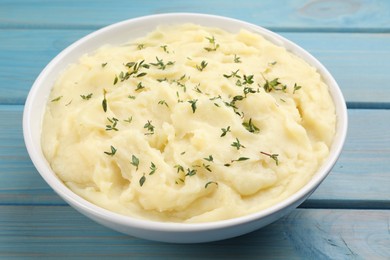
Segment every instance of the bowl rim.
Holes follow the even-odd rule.
[[[283,37],[258,25],[232,18],[216,15],[196,13],[165,13],[161,14],[143,16],[129,19],[109,25],[86,35],[73,43],[56,55],[42,70],[30,89],[23,112],[23,136],[28,153],[35,167],[46,182],[56,193],[77,210],[81,209],[91,215],[103,220],[138,229],[154,231],[165,231],[182,232],[212,230],[220,229],[258,220],[266,216],[279,212],[290,205],[310,195],[329,173],[340,155],[346,139],[348,120],[346,103],[339,86],[328,70],[315,58],[308,52],[298,45]],[[34,137],[30,129],[38,123],[33,121],[34,101],[38,94],[42,82],[62,58],[70,53],[80,45],[89,41],[95,37],[116,28],[137,22],[144,22],[150,20],[168,19],[166,18],[179,18],[179,20],[199,20],[203,19],[234,23],[241,27],[255,31],[274,43],[287,49],[297,55],[316,68],[326,81],[335,106],[337,119],[336,132],[329,154],[327,158],[309,181],[299,190],[285,199],[263,210],[246,215],[230,219],[209,222],[193,223],[162,222],[138,218],[119,214],[93,204],[70,190],[56,175],[49,166],[41,150],[41,146],[37,147],[34,144]]]

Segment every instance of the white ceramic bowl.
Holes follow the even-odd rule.
[[[81,213],[101,224],[123,233],[142,238],[160,241],[182,243],[204,242],[224,239],[244,234],[260,228],[282,217],[298,206],[313,192],[329,173],[340,154],[346,137],[347,127],[347,112],[344,98],[335,80],[321,63],[300,47],[286,39],[261,27],[241,21],[223,17],[199,14],[176,13],[149,16],[128,20],[106,27],[88,35],[74,43],[59,54],[48,64],[35,81],[30,91],[24,108],[23,127],[25,143],[29,154],[36,168],[44,179],[59,196]],[[287,199],[265,210],[249,215],[237,218],[215,222],[194,224],[170,223],[163,223],[137,219],[115,213],[99,207],[78,196],[63,184],[51,169],[42,152],[41,145],[41,124],[50,91],[55,81],[68,64],[76,62],[81,55],[95,50],[103,44],[119,44],[144,35],[162,24],[174,24],[191,22],[205,26],[218,27],[235,33],[242,28],[259,33],[276,45],[282,46],[303,59],[316,68],[329,86],[331,95],[335,103],[337,116],[337,126],[336,135],[329,156],[311,180],[300,190]]]

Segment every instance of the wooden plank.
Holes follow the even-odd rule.
[[[250,0],[242,1],[238,4],[233,1],[226,1],[222,0],[210,1],[206,4],[195,0],[187,1],[176,0],[166,1],[155,0],[144,2],[140,1],[136,2],[123,0],[112,2],[101,0],[89,0],[85,1],[69,0],[46,1],[42,0],[30,1],[17,0],[19,1],[2,1],[0,11],[0,27],[6,28],[82,28],[95,29],[119,21],[145,15],[174,12],[186,12],[207,13],[235,18],[258,24],[279,31],[372,31],[388,31],[390,23],[390,3],[385,0],[376,0],[372,1],[362,0],[339,1],[319,0],[314,1],[302,0],[290,0],[280,3],[272,0],[260,1]]]
[[[231,239],[209,243],[184,245],[152,242],[124,235],[108,229],[93,222],[67,206],[0,206],[0,257],[23,257],[27,256],[44,257],[94,257],[103,258],[109,256],[130,258],[134,257],[180,259],[220,258],[239,259],[253,258],[278,259],[302,259],[384,259],[390,256],[390,235],[388,231],[389,225],[390,211],[335,210],[319,209],[298,209],[276,222],[259,230],[243,236]]]
[[[338,82],[348,102],[361,103],[369,103],[382,102],[384,106],[389,106],[390,96],[390,88],[384,87],[385,82],[390,82],[390,63],[385,61],[390,60],[390,34],[311,33],[283,33],[281,34],[305,48],[320,60],[330,71]],[[90,30],[0,30],[0,104],[23,104],[30,88],[40,72],[49,61],[63,49],[76,40],[92,31]]]
[[[314,207],[377,208],[390,209],[390,131],[390,110],[358,110],[349,110],[350,126],[345,148],[338,162],[328,177],[311,197],[301,207]],[[21,131],[22,106],[0,106],[0,156],[0,205],[16,205],[20,204],[43,205],[66,205],[41,178],[32,164],[25,148]]]

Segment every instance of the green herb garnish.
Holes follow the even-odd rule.
[[[186,175],[184,176],[190,176],[190,177],[195,175],[197,172],[197,170],[196,169],[192,169],[188,168],[187,171]]]
[[[247,130],[252,133],[259,133],[260,129],[259,131],[259,128],[252,123],[252,118],[250,118],[248,122],[243,122],[242,124],[245,128]]]
[[[213,156],[211,155],[207,156],[209,157],[202,158],[205,160],[211,162],[213,162]]]
[[[196,99],[192,100],[187,101],[191,104],[191,107],[194,114],[197,108],[196,103],[198,100]]]
[[[279,161],[278,158],[279,154],[272,154],[264,152],[261,151],[260,153],[269,157],[274,160],[277,166],[279,165]]]
[[[245,148],[245,146],[243,146],[240,142],[238,138],[235,139],[237,140],[230,145],[234,147],[238,150],[241,148]]]
[[[295,83],[294,86],[293,93],[294,95],[296,91],[302,88],[302,87],[298,85]]]
[[[231,132],[230,127],[229,125],[227,128],[221,128],[222,132],[221,136],[219,137],[223,137],[227,135],[226,134],[229,132]]]
[[[163,105],[164,105],[169,108],[169,106],[165,100],[160,100],[158,103],[158,104]]]
[[[132,159],[130,163],[132,163],[130,164],[136,167],[136,172],[138,169],[139,163],[139,159],[134,155],[132,155]]]
[[[118,120],[117,118],[113,117],[111,119],[107,117],[107,120],[112,124],[110,125],[106,125],[106,129],[104,130],[109,131],[111,130],[118,131],[118,129],[116,127]]]
[[[56,102],[60,100],[63,96],[58,96],[58,97],[51,100],[51,102]]]
[[[111,145],[110,149],[111,147],[111,152],[108,152],[104,151],[104,153],[111,156],[115,155],[115,154],[117,150],[118,149],[114,149],[116,148]]]
[[[171,66],[175,64],[176,63],[172,61],[168,61],[166,64],[162,59],[159,59],[156,55],[156,58],[157,62],[155,63],[150,63],[150,65],[158,67],[158,69],[165,70],[167,66]]]
[[[146,124],[145,123],[144,128],[148,130],[150,132],[146,133],[144,134],[146,135],[150,135],[154,134],[154,128],[155,128],[152,124],[150,120],[148,120]]]
[[[208,63],[204,60],[199,64],[201,65],[196,65],[196,68],[200,71],[202,71],[207,67]]]
[[[214,184],[218,186],[218,183],[214,181],[210,181],[205,184],[205,188],[207,188],[210,184]]]
[[[210,37],[206,37],[207,41],[208,40],[211,45],[211,47],[205,47],[204,49],[209,52],[214,51],[215,51],[219,48],[219,44],[216,43],[215,40],[214,36]]]
[[[151,162],[151,166],[149,167],[151,171],[150,170],[149,175],[153,175],[157,169],[157,168],[153,162]]]
[[[103,96],[102,107],[104,112],[108,111],[107,110],[107,104],[106,93],[107,93],[105,89],[103,89]]]
[[[234,57],[234,63],[241,63],[240,57],[235,54]]]
[[[146,180],[146,178],[144,174],[139,180],[139,183],[141,187],[142,187]]]
[[[81,98],[85,100],[89,100],[92,96],[94,94],[91,93],[87,95],[80,95]]]

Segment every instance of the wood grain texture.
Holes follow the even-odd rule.
[[[79,28],[96,29],[112,23],[127,19],[146,15],[173,12],[189,12],[204,13],[227,16],[258,24],[279,31],[353,31],[388,32],[390,28],[390,3],[385,0],[346,0],[342,1],[332,0],[286,0],[281,4],[271,0],[258,1],[254,0],[248,0],[239,2],[233,1],[216,0],[203,3],[193,0],[189,1],[173,0],[168,1],[150,0],[145,2],[120,0],[115,1],[93,0],[78,1],[74,0],[39,1],[9,0],[0,2],[0,27],[13,28],[57,28],[74,29]]]
[[[390,34],[371,34],[329,33],[282,33],[282,35],[298,44],[311,53],[323,63],[334,76],[341,88],[348,102],[359,103],[371,103],[381,102],[390,108],[390,88],[383,87],[385,82],[390,82],[390,62]],[[35,79],[50,60],[62,50],[75,41],[91,32],[91,30],[0,30],[0,80],[1,84],[0,91],[0,104],[23,104]]]
[[[301,207],[327,208],[331,207],[344,208],[373,208],[390,209],[390,159],[390,132],[386,129],[390,129],[390,110],[355,110],[349,110],[350,123],[348,136],[344,150],[338,162],[331,173],[318,189]],[[32,164],[24,145],[22,134],[22,106],[0,106],[0,156],[0,205],[66,205],[42,179]]]
[[[119,257],[137,258],[202,259],[216,258],[243,259],[310,259],[386,259],[390,254],[390,244],[389,227],[390,211],[335,210],[327,209],[298,209],[276,222],[262,229],[240,237],[211,243],[183,245],[153,242],[135,238],[112,231],[91,221],[67,206],[50,207],[46,206],[0,206],[0,257],[23,257],[27,256],[44,257],[92,257],[96,258]]]

